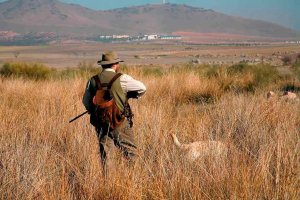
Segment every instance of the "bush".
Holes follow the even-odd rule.
[[[39,80],[49,78],[50,75],[52,70],[44,65],[43,64],[33,63],[25,63],[20,62],[16,63],[5,63],[3,66],[0,70],[0,74],[6,77],[12,77],[10,76],[17,77],[21,77]]]
[[[176,74],[178,73],[182,74],[185,73],[189,73],[193,72],[193,74],[196,74],[200,76],[209,77],[215,77],[219,75],[219,69],[223,67],[221,67],[217,65],[201,64],[196,64],[186,63],[188,64],[173,65],[170,69],[169,67],[168,73]]]
[[[254,76],[255,81],[258,86],[264,86],[271,83],[275,83],[278,78],[279,78],[279,74],[275,67],[274,67],[270,65],[254,65],[252,68]]]
[[[163,76],[164,72],[162,68],[160,67],[146,67],[142,68],[142,74],[145,76],[150,76],[159,77]]]
[[[230,66],[208,65],[203,64],[201,65],[188,65],[190,64],[175,66],[171,67],[167,72],[174,74],[188,74],[192,73],[199,76],[207,78],[216,83],[223,92],[229,91],[238,92],[236,93],[245,92],[253,92],[257,89],[268,85],[277,82],[280,77],[277,69],[273,66],[266,64],[250,65],[246,63],[240,63],[235,65]],[[191,99],[211,99],[199,97]]]
[[[245,92],[253,92],[258,87],[262,87],[275,82],[280,78],[278,72],[274,66],[261,64],[257,65],[251,65],[242,63],[231,66],[205,65],[206,64],[198,65],[192,65],[188,64],[180,65],[175,65],[170,68],[166,68],[159,66],[128,67],[125,65],[121,65],[122,72],[135,75],[136,76],[161,77],[170,74],[176,75],[178,74],[187,75],[192,74],[201,77],[207,78],[216,83],[221,90],[225,91]],[[7,77],[13,76],[14,77],[22,77],[34,79],[45,79],[49,78],[56,79],[65,79],[82,77],[83,78],[88,78],[100,72],[101,68],[89,62],[83,61],[78,64],[79,67],[54,70],[47,67],[42,64],[18,63],[5,63],[0,70],[0,74]],[[295,73],[293,73],[300,77],[298,62],[293,65]],[[199,99],[198,97],[191,99]]]
[[[83,61],[78,64],[78,67],[77,72],[78,72],[77,76],[84,77],[84,78],[89,77],[92,75],[94,75],[100,72],[101,67],[99,66],[95,66],[94,63]]]
[[[54,75],[54,73],[52,77],[54,78],[65,79],[75,78],[79,77],[88,78],[100,72],[101,70],[101,68],[89,67],[91,68],[84,68],[80,67],[78,68],[69,68],[59,71]]]
[[[230,75],[234,75],[244,73],[247,71],[250,71],[251,66],[247,65],[249,64],[242,63],[238,63],[240,64],[233,65],[229,67],[228,67],[227,71]]]
[[[224,72],[227,73],[224,71],[226,71],[224,67],[217,66],[215,65],[203,65],[203,72],[204,76],[210,78],[215,77],[219,77],[225,75]]]
[[[282,60],[285,65],[288,65],[292,63],[292,57],[289,55],[287,55],[283,57]]]
[[[77,68],[72,68],[60,69],[58,70],[52,69],[42,64],[36,63],[26,63],[18,62],[16,63],[5,63],[0,70],[0,75],[4,76],[5,77],[19,77],[32,79],[37,80],[43,80],[51,78],[52,79],[66,79],[79,77],[88,78],[100,72],[101,68],[100,67],[96,67],[92,64],[91,63],[83,62],[79,63]]]
[[[253,76],[253,82],[251,87],[258,87],[265,86],[271,83],[274,83],[279,78],[279,74],[275,67],[272,66],[267,64],[251,65],[240,63],[241,64],[234,65],[229,67],[227,71],[228,71],[228,74],[233,76],[237,76],[239,75],[242,79],[243,75],[250,74]]]

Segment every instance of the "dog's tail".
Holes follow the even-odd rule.
[[[178,147],[181,148],[182,146],[182,145],[179,141],[176,135],[175,134],[171,134],[171,135],[173,139],[174,144]]]

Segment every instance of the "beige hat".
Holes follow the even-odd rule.
[[[100,65],[106,65],[113,64],[121,62],[125,62],[124,61],[120,59],[114,51],[110,51],[108,52],[104,52],[106,53],[102,54],[102,59],[97,62]]]

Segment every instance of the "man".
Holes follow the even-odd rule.
[[[102,59],[98,61],[98,64],[102,66],[103,71],[88,80],[85,92],[83,98],[83,103],[90,115],[90,122],[95,127],[99,141],[99,149],[104,170],[105,171],[108,146],[106,141],[112,140],[115,146],[121,150],[126,158],[131,159],[135,154],[136,147],[132,130],[132,115],[128,100],[130,98],[138,98],[146,92],[146,86],[141,82],[132,78],[132,77],[126,74],[117,74],[120,68],[119,63],[124,61],[118,58],[117,54],[111,51],[103,54]],[[120,123],[114,127],[112,123],[104,122],[97,117],[97,105],[95,105],[95,97],[99,84],[106,85],[111,84],[110,94],[114,100],[116,108],[120,111],[120,116],[116,117],[120,119]]]

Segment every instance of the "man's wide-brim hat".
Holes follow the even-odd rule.
[[[110,52],[104,52],[106,53],[102,54],[102,59],[97,62],[100,65],[108,65],[117,63],[121,62],[125,62],[124,61],[120,59],[116,53],[112,51],[108,51]]]

